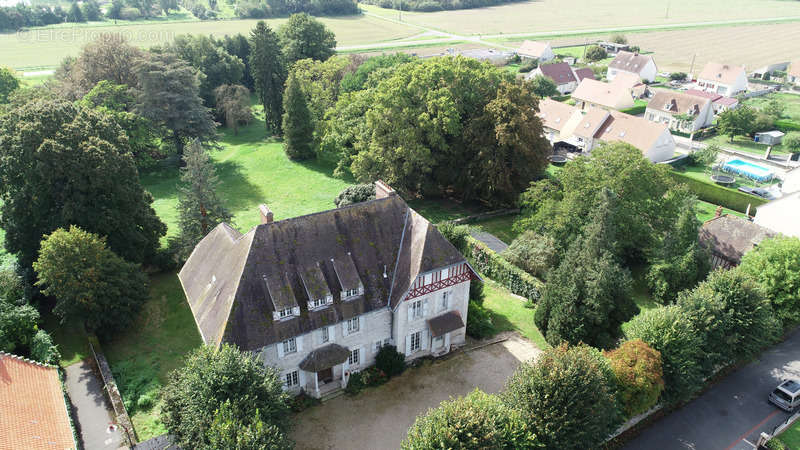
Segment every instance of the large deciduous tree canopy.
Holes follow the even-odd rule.
[[[663,372],[660,353],[649,346],[644,342],[638,339],[623,342],[618,348],[605,354],[618,382],[618,390],[617,399],[626,417],[629,418],[645,412],[656,404],[664,388]]]
[[[544,351],[536,360],[522,364],[508,380],[503,397],[508,405],[520,412],[539,442],[547,449],[581,449],[598,448],[621,422],[621,417],[616,400],[616,381],[608,362],[597,350],[585,345],[569,347],[565,344]]]
[[[297,13],[290,16],[287,22],[278,28],[278,34],[283,51],[289,65],[299,60],[308,58],[323,61],[327,59],[335,53],[336,41],[334,33],[327,28],[323,23],[306,13]]]
[[[36,284],[42,288],[42,292],[57,299],[53,312],[64,322],[71,320],[80,321],[90,330],[105,334],[122,329],[133,321],[136,313],[148,297],[148,278],[137,265],[123,260],[106,247],[105,239],[72,225],[68,230],[58,229],[43,239],[38,259],[33,265],[38,277]]]
[[[476,389],[466,396],[443,402],[437,407],[418,417],[409,430],[406,438],[400,447],[405,450],[452,449],[528,449],[543,448],[522,418],[521,413],[506,406],[499,398]]]
[[[238,134],[238,129],[240,125],[250,123],[253,119],[252,109],[250,105],[250,92],[245,86],[237,84],[235,85],[221,85],[214,90],[217,114],[223,118],[227,127],[233,129],[234,135]]]
[[[0,104],[8,103],[9,95],[20,86],[20,82],[11,69],[4,67],[0,67]]]
[[[600,348],[612,348],[621,334],[621,325],[635,315],[639,311],[632,298],[632,281],[630,273],[621,267],[614,256],[618,238],[613,220],[618,206],[615,194],[603,189],[597,196],[597,205],[580,238],[571,245],[560,265],[550,273],[534,317],[536,325],[552,346],[564,342],[575,345],[581,342]]]
[[[209,109],[203,105],[203,101],[200,96],[200,78],[195,69],[172,53],[150,53],[144,58],[140,59],[136,67],[140,83],[136,93],[136,112],[169,132],[178,154],[182,155],[186,141],[198,139],[205,143],[216,141],[216,124]]]
[[[756,280],[771,303],[775,313],[785,326],[800,322],[800,238],[778,237],[763,241],[754,249],[745,254],[742,259],[739,269]]]
[[[535,95],[522,85],[515,83],[511,74],[475,60],[462,57],[446,57],[397,67],[375,86],[341,97],[335,108],[329,112],[322,150],[324,154],[339,154],[339,169],[349,169],[360,182],[368,182],[381,178],[405,194],[438,195],[451,190],[462,199],[480,199],[494,204],[511,203],[545,167],[549,144],[542,136],[541,123],[536,115],[538,105]]]
[[[196,349],[188,357],[185,365],[170,374],[169,382],[162,391],[163,401],[161,416],[164,425],[175,438],[175,443],[184,448],[220,448],[213,445],[223,440],[225,448],[251,448],[234,446],[235,442],[263,443],[268,442],[276,444],[267,448],[291,448],[286,434],[291,416],[287,404],[288,396],[284,391],[276,369],[265,368],[262,361],[248,352],[243,352],[224,343],[218,350],[207,346]],[[246,435],[237,438],[237,429]]]
[[[264,110],[267,131],[280,134],[282,117],[282,99],[287,73],[285,57],[281,50],[277,36],[265,22],[259,21],[256,26],[251,32],[250,41],[250,56],[249,61],[254,82],[255,90],[258,95]]]
[[[141,186],[125,133],[108,114],[70,103],[54,101],[35,101],[11,110],[0,118],[0,197],[2,201],[0,224],[6,233],[5,246],[10,253],[17,253],[22,267],[30,267],[36,257],[42,237],[60,227],[74,225],[107,238],[110,248],[125,259],[135,262],[147,262],[155,253],[167,228],[159,219],[151,206],[153,199]]]

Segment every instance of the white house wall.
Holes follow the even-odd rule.
[[[669,131],[665,129],[663,133],[659,137],[651,148],[647,150],[644,154],[653,163],[665,161],[672,158],[674,154],[676,145],[673,137]]]

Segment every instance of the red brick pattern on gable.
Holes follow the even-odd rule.
[[[0,352],[0,450],[15,449],[73,449],[75,445],[58,374],[56,369]]]

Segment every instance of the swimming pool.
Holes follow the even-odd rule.
[[[774,176],[774,172],[765,167],[738,159],[734,159],[724,164],[723,169],[728,172],[736,173],[759,181],[770,181]]]

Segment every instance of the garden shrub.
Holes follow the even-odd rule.
[[[726,208],[743,213],[747,211],[748,204],[750,206],[750,214],[754,215],[758,206],[762,205],[768,201],[763,199],[719,186],[710,181],[706,182],[692,178],[682,173],[671,171],[669,175],[678,182],[687,185],[691,192],[695,194],[699,199],[713,204],[720,205]]]
[[[488,310],[476,302],[469,301],[466,329],[467,335],[476,339],[482,339],[495,334],[495,332],[491,316]]]
[[[385,383],[389,378],[386,373],[382,370],[375,366],[371,366],[361,371],[360,373],[363,384],[370,387],[378,386]]]
[[[347,384],[345,388],[345,392],[350,395],[355,395],[364,389],[365,385],[362,374],[359,372],[355,372],[350,374]]]
[[[531,275],[508,261],[501,256],[472,237],[467,236],[467,250],[464,254],[476,270],[507,288],[514,294],[522,296],[535,303],[539,300],[542,283]]]
[[[537,439],[548,449],[581,449],[598,448],[622,421],[616,399],[616,380],[607,360],[597,350],[585,345],[569,347],[565,344],[544,351],[536,360],[522,364],[509,379],[502,397],[506,404],[519,411]]]
[[[781,236],[760,242],[758,246],[744,255],[738,269],[749,275],[759,284],[770,303],[775,314],[785,326],[800,322],[800,239]]]
[[[405,368],[405,354],[398,352],[396,346],[392,345],[386,345],[381,348],[376,356],[376,361],[375,366],[386,374],[387,377],[392,377],[402,373]]]
[[[790,119],[779,119],[774,122],[774,126],[782,132],[787,133],[793,131],[800,131],[800,122],[795,121]]]
[[[30,352],[32,360],[33,359],[40,362],[56,365],[60,358],[60,353],[54,344],[50,335],[44,330],[41,329],[36,332],[31,341]]]
[[[604,59],[608,56],[606,50],[596,45],[592,45],[587,48],[585,52],[585,59],[592,62],[597,61]]]
[[[334,204],[339,208],[347,206],[356,203],[364,202],[370,200],[375,199],[375,185],[371,183],[364,184],[349,186],[340,192],[334,200]]]
[[[469,301],[474,302],[482,306],[485,298],[484,287],[484,283],[480,280],[471,280],[470,284]]]
[[[629,322],[624,333],[628,340],[640,339],[661,354],[665,388],[662,394],[662,400],[668,404],[676,404],[689,398],[703,386],[704,376],[702,363],[705,356],[702,351],[703,345],[703,335],[695,327],[681,308],[676,305],[670,305],[644,311]]]
[[[527,73],[532,71],[536,69],[539,65],[537,60],[530,60],[524,64],[519,67],[518,72],[521,73]]]
[[[691,153],[688,158],[694,165],[705,166],[710,166],[715,162],[721,149],[719,145],[713,143],[698,149]]]
[[[643,341],[637,339],[623,342],[617,349],[604,353],[616,378],[618,385],[617,399],[626,417],[630,418],[648,410],[656,404],[664,388],[663,372],[660,353],[650,347]]]
[[[290,407],[293,412],[300,412],[310,407],[321,403],[322,402],[318,399],[308,395],[303,389],[300,393],[289,400]]]
[[[418,417],[409,430],[406,438],[400,446],[405,450],[452,449],[525,449],[542,448],[518,411],[509,408],[495,395],[488,394],[476,389],[466,396],[442,402],[439,406]]]
[[[516,238],[506,250],[501,255],[511,263],[521,268],[530,274],[540,279],[545,279],[548,270],[556,266],[558,262],[558,254],[554,240],[548,236],[539,234],[533,231],[528,230]]]
[[[465,256],[467,256],[468,247],[467,245],[470,235],[468,226],[464,225],[457,225],[451,222],[446,222],[437,226],[439,232],[450,242],[455,246],[457,250]]]
[[[620,110],[620,112],[627,114],[634,115],[638,115],[643,113],[646,111],[647,105],[635,105],[635,106],[628,108]]]

